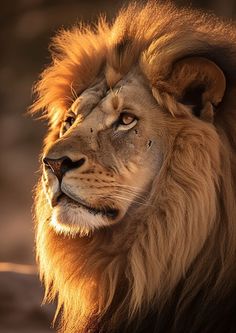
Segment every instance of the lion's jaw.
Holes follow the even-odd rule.
[[[71,108],[76,116],[75,123],[53,143],[47,151],[45,156],[56,159],[67,156],[73,161],[79,160],[82,156],[86,161],[82,167],[69,170],[60,181],[48,166],[44,170],[44,175],[43,179],[44,189],[52,208],[51,224],[58,233],[88,235],[96,229],[109,226],[125,219],[126,215],[131,219],[136,207],[144,206],[147,201],[149,186],[160,167],[161,153],[155,128],[155,123],[160,123],[161,114],[157,113],[154,117],[144,117],[146,113],[153,108],[154,100],[148,89],[143,83],[143,77],[138,73],[130,73],[127,77],[120,81],[112,90],[106,89],[99,83],[103,87],[97,90],[97,84],[86,90],[74,103]],[[124,126],[118,126],[117,121],[122,113],[131,110],[132,115],[136,116],[134,125]]]

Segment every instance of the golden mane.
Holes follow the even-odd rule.
[[[96,28],[80,26],[70,31],[63,31],[53,40],[52,63],[43,73],[35,89],[38,97],[32,108],[32,112],[43,110],[50,123],[50,130],[45,142],[47,147],[55,140],[61,120],[74,99],[103,72],[110,87],[134,66],[138,65],[150,83],[150,87],[157,87],[158,92],[156,96],[159,104],[173,114],[173,119],[167,124],[176,135],[166,154],[161,173],[153,182],[150,200],[156,211],[141,211],[142,221],[139,225],[119,226],[110,229],[97,231],[93,236],[86,238],[71,238],[55,233],[49,225],[50,209],[40,184],[36,196],[36,245],[41,278],[46,286],[46,301],[58,297],[58,312],[62,310],[62,332],[101,332],[110,332],[121,325],[122,329],[133,327],[135,319],[140,322],[153,311],[160,314],[173,306],[175,310],[171,323],[177,327],[188,308],[194,309],[196,297],[200,295],[205,304],[198,314],[195,325],[203,319],[206,304],[226,298],[236,285],[235,273],[236,245],[236,204],[235,200],[236,166],[236,102],[234,96],[236,92],[236,28],[234,24],[221,21],[216,17],[187,9],[177,9],[171,4],[158,4],[151,2],[143,6],[133,4],[122,10],[111,25],[101,18]],[[212,125],[201,121],[190,129],[181,127],[173,92],[163,90],[164,83],[176,61],[189,56],[200,56],[214,61],[224,72],[227,83],[226,93]],[[207,232],[207,239],[202,237]]]

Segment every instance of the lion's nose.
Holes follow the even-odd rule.
[[[82,158],[76,161],[72,161],[69,157],[65,156],[64,157],[56,159],[49,158],[47,157],[43,158],[43,162],[45,165],[45,166],[49,167],[58,179],[60,182],[65,173],[73,169],[78,168],[84,164],[85,162],[85,158]]]

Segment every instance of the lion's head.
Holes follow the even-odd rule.
[[[74,101],[63,119],[58,140],[47,146],[44,155],[46,186],[45,191],[53,208],[52,213],[52,223],[57,231],[71,235],[81,236],[90,234],[94,231],[120,223],[125,224],[125,220],[135,216],[138,207],[147,205],[145,193],[150,190],[150,186],[161,164],[163,139],[162,130],[160,125],[164,120],[160,111],[155,112],[155,101],[142,74],[135,69],[109,89],[104,79],[99,80],[81,93]],[[150,112],[154,113],[150,118]],[[159,132],[155,129],[159,127]]]
[[[219,21],[215,18],[187,10],[177,10],[171,5],[156,5],[151,2],[143,7],[131,5],[120,13],[111,26],[101,19],[96,30],[86,27],[60,33],[54,40],[53,63],[43,74],[36,88],[39,96],[33,107],[34,112],[43,108],[50,125],[43,153],[43,171],[36,198],[36,243],[41,275],[46,285],[46,294],[49,299],[58,296],[58,311],[62,310],[63,332],[90,332],[120,330],[139,330],[134,326],[138,322],[140,332],[154,331],[154,326],[167,330],[175,327],[181,331],[182,317],[191,306],[199,315],[191,320],[191,328],[199,332],[204,315],[214,316],[212,303],[221,302],[228,297],[236,282],[234,265],[236,244],[235,203],[235,103],[234,99],[236,74],[235,66],[236,34],[234,26]],[[149,327],[141,328],[147,317]]]

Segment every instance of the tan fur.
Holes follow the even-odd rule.
[[[149,117],[155,119],[157,109],[161,109],[163,113],[159,120],[159,133],[164,149],[163,161],[160,172],[153,179],[146,206],[141,205],[136,213],[138,222],[122,223],[97,231],[89,237],[68,236],[56,233],[49,223],[51,216],[51,208],[39,183],[36,198],[36,245],[41,277],[46,287],[46,299],[51,300],[58,296],[58,309],[63,311],[62,332],[87,332],[99,318],[104,318],[106,327],[114,328],[128,315],[128,322],[136,316],[143,317],[154,303],[160,310],[168,300],[179,281],[186,278],[178,305],[177,316],[204,286],[211,285],[206,300],[220,292],[221,296],[227,293],[234,281],[232,268],[235,264],[236,234],[235,179],[236,153],[235,92],[236,72],[230,69],[235,68],[236,38],[235,27],[210,16],[188,10],[177,10],[171,5],[156,5],[151,2],[143,7],[131,5],[120,13],[112,26],[101,20],[95,32],[92,28],[82,28],[61,32],[54,42],[53,64],[45,71],[36,87],[39,96],[32,109],[36,111],[43,108],[50,123],[50,130],[45,142],[45,151],[49,151],[58,138],[60,126],[66,111],[77,97],[94,82],[105,76],[108,87],[112,88],[135,67],[139,67],[157,103],[156,108],[151,109]],[[213,117],[212,105],[206,101],[203,119],[198,119],[191,114],[191,107],[183,104],[177,99],[174,91],[163,88],[175,65],[179,60],[193,56],[206,57],[219,66],[226,76],[226,91],[222,102]],[[113,95],[114,108],[119,106]]]

